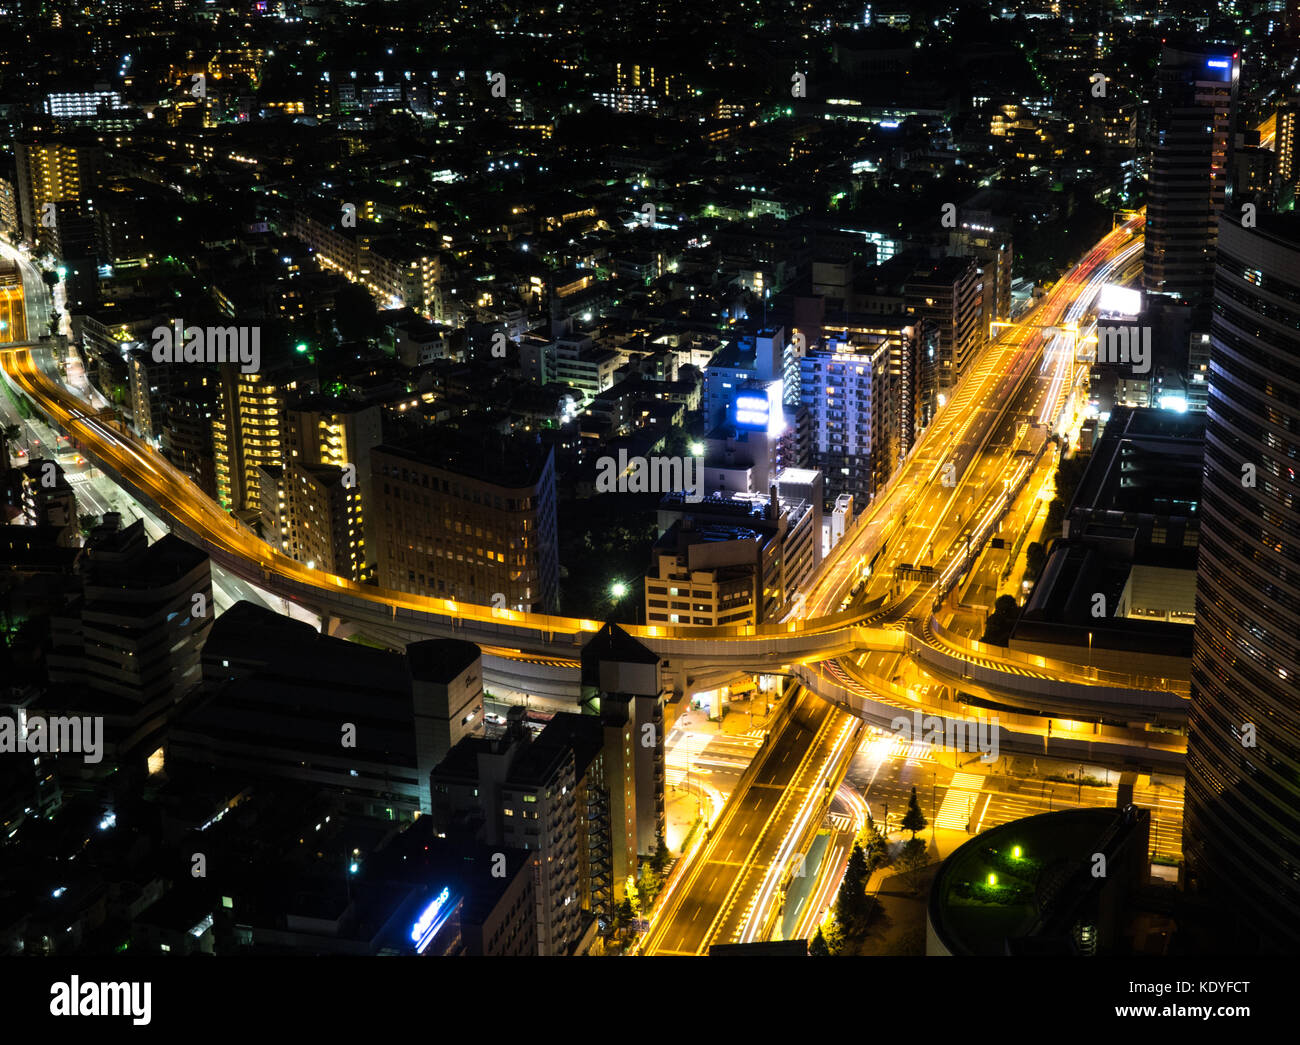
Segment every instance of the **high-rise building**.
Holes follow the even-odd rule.
[[[1222,210],[1229,190],[1232,135],[1240,71],[1239,55],[1229,46],[1168,43],[1163,47],[1158,74],[1159,91],[1154,114],[1151,171],[1148,189],[1143,282],[1149,292],[1175,294],[1197,305],[1207,302],[1212,289],[1218,213]]]
[[[234,366],[224,366],[222,370],[219,407],[213,426],[213,434],[218,502],[230,511],[246,510],[256,514],[261,510],[261,486],[258,468],[264,465],[281,466],[286,459],[285,414],[285,394],[293,387],[260,372],[244,373]]]
[[[899,458],[901,397],[898,370],[890,365],[899,346],[887,339],[854,336],[847,340],[832,337],[823,345],[809,348],[801,361],[801,398],[812,419],[813,462],[824,474],[829,495],[852,494],[859,503],[867,503],[890,476]]]
[[[533,612],[555,612],[560,601],[554,454],[549,447],[515,442],[492,448],[479,445],[471,449],[444,443],[415,447],[377,446],[372,452],[374,501],[372,549],[379,586],[390,589]]]
[[[360,571],[353,574],[358,580],[368,576],[367,564],[373,565],[374,557],[366,538],[366,513],[372,499],[370,450],[382,442],[380,412],[378,405],[311,396],[290,402],[286,410],[286,464],[323,465],[343,470],[355,493],[352,499],[354,514],[352,523],[355,559],[360,565]]]
[[[1300,945],[1300,740],[1300,488],[1300,401],[1292,390],[1300,378],[1300,217],[1260,214],[1257,228],[1246,229],[1226,213],[1219,225],[1211,333],[1210,368],[1187,765],[1184,846],[1190,874],[1199,887],[1224,899],[1231,924],[1246,937],[1236,943],[1292,954]]]
[[[1275,151],[1274,184],[1275,197],[1279,208],[1291,207],[1300,193],[1300,159],[1297,153],[1297,133],[1300,129],[1300,96],[1291,98],[1277,110],[1272,120],[1275,135],[1274,144]]]
[[[286,467],[259,464],[257,472],[260,491],[260,519],[263,538],[296,560],[316,569],[357,580],[363,579],[365,563],[361,531],[360,491],[340,467],[291,461]]]
[[[75,252],[77,246],[74,242],[77,220],[89,217],[93,209],[94,182],[97,152],[94,148],[68,140],[59,139],[42,142],[29,140],[14,142],[19,209],[23,238],[52,251],[61,260]]]
[[[339,798],[345,807],[360,815],[402,822],[431,812],[430,773],[453,745],[482,725],[481,658],[473,643],[448,640],[413,643],[403,655],[320,634],[313,627],[247,602],[236,603],[216,620],[202,649],[202,695],[169,733],[167,759],[218,766],[263,777],[309,783]]]
[[[162,451],[172,463],[189,475],[207,496],[217,499],[216,465],[214,443],[214,424],[220,404],[219,382],[215,374],[207,374],[200,378],[199,384],[168,397],[164,425],[161,435]]]
[[[164,713],[200,679],[200,651],[215,615],[210,564],[207,555],[170,533],[149,546],[141,520],[119,530],[120,518],[111,512],[93,533],[79,568],[85,581],[81,597],[51,618],[51,651],[48,658],[50,681],[79,684],[91,690],[119,698],[147,713]]]
[[[21,469],[21,509],[28,526],[58,526],[60,533],[57,544],[61,547],[76,547],[78,540],[78,517],[75,491],[66,478],[60,465],[53,461],[38,459],[31,461]]]
[[[553,956],[570,954],[583,935],[580,903],[578,822],[588,811],[579,809],[575,750],[565,737],[547,736],[549,729],[530,741],[521,715],[511,717],[505,736],[497,738],[465,737],[431,773],[434,823],[444,833],[455,824],[474,825],[485,844],[499,844],[541,853],[535,873],[539,954]]]
[[[933,372],[933,386],[938,395],[947,395],[961,379],[987,340],[988,327],[983,324],[984,292],[981,266],[973,257],[949,257],[917,269],[907,279],[904,290],[907,309],[934,324],[938,335],[938,353]]]

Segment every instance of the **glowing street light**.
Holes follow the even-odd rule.
[[[620,599],[627,595],[628,591],[627,585],[623,582],[617,581],[610,586],[610,594],[615,600]]]

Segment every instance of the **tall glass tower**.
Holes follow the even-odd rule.
[[[1258,228],[1247,228],[1226,212],[1219,225],[1214,286],[1206,440],[1187,768],[1184,852],[1197,887],[1218,896],[1243,948],[1294,954],[1300,947],[1300,215],[1260,215]]]

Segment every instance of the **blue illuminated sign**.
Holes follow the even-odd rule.
[[[417,950],[423,950],[432,934],[437,917],[450,897],[449,887],[444,887],[440,894],[425,909],[411,930],[411,940],[417,944]]]
[[[1228,60],[1211,59],[1206,63],[1210,68],[1228,69],[1230,64]]]
[[[770,406],[767,398],[763,396],[746,394],[737,396],[734,402],[734,419],[736,424],[748,427],[766,428],[769,420]]]

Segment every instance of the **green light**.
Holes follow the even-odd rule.
[[[1020,859],[1022,855],[1022,850],[1020,846],[1014,846],[1013,849],[1013,858]]]
[[[699,442],[692,442],[690,445],[690,451],[692,456],[698,457],[704,455],[704,445]]]
[[[308,345],[305,343],[300,343],[295,346],[295,351],[300,354],[308,352]]]
[[[987,880],[987,884],[990,886],[996,886],[997,882],[997,877],[995,873],[989,873]]]

